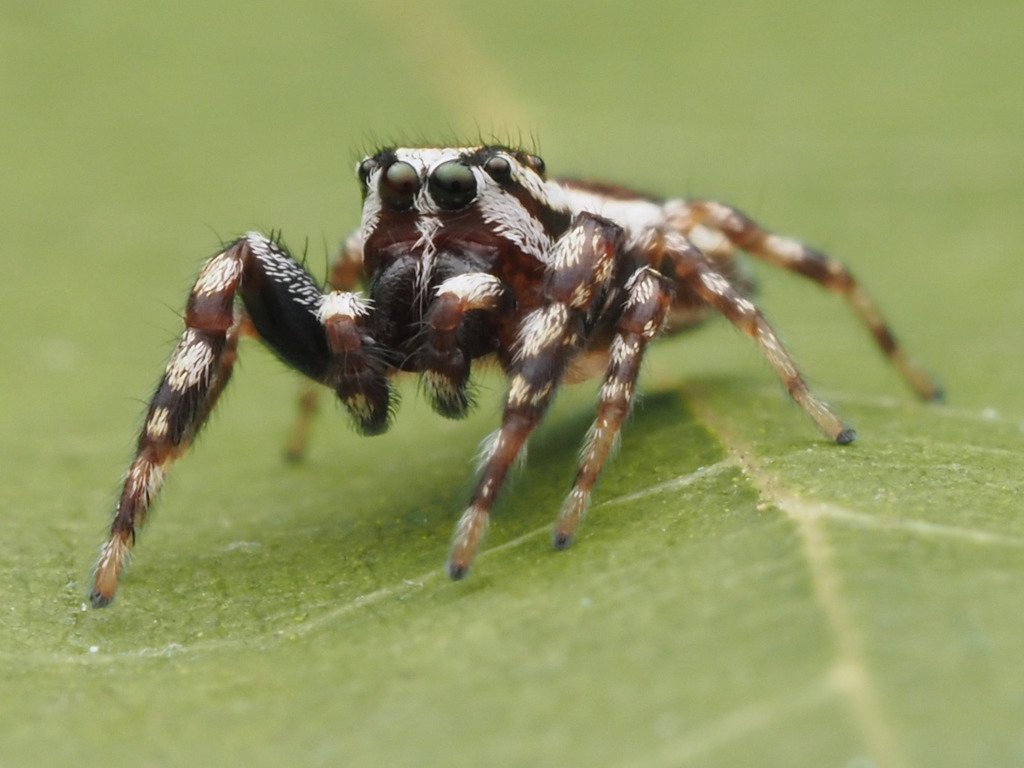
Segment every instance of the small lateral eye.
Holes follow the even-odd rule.
[[[435,168],[429,179],[429,190],[436,203],[442,208],[448,210],[457,210],[465,207],[470,204],[476,195],[476,179],[471,169],[459,161],[453,160],[441,164]]]
[[[370,175],[378,166],[377,161],[371,157],[367,157],[358,164],[357,169],[357,175],[362,186],[366,186]]]
[[[543,159],[536,155],[530,154],[526,154],[525,160],[529,167],[535,171],[539,176],[543,177],[545,174],[546,167]]]
[[[381,197],[390,207],[401,210],[407,209],[412,206],[414,197],[420,188],[420,178],[415,168],[410,164],[403,162],[396,162],[389,165],[381,178],[380,187]]]
[[[511,166],[507,158],[500,155],[494,155],[486,160],[484,167],[485,171],[495,180],[502,183],[511,177]]]

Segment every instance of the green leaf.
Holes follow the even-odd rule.
[[[8,150],[0,193],[3,278],[0,282],[1,444],[0,764],[820,766],[1007,766],[1024,764],[1022,436],[1024,309],[1019,234],[1024,168],[1019,4],[863,3],[845,8],[784,0],[730,5],[549,3],[289,4],[288,11],[244,5],[13,5],[0,13],[0,136]],[[791,403],[752,344],[724,323],[656,344],[643,373],[644,392],[573,548],[554,553],[547,538],[593,413],[594,385],[564,389],[503,498],[470,578],[451,584],[441,573],[450,533],[470,490],[476,444],[496,426],[504,383],[493,371],[479,377],[480,407],[464,422],[438,419],[406,381],[396,428],[373,440],[354,436],[335,406],[322,408],[308,461],[293,467],[280,457],[298,392],[296,379],[254,343],[243,343],[240,369],[204,436],[175,469],[111,609],[86,609],[90,567],[105,533],[147,396],[180,329],[180,304],[204,257],[237,231],[279,228],[316,273],[359,216],[350,159],[374,136],[428,139],[493,132],[540,137],[549,169],[677,194],[722,196],[770,226],[835,252],[854,268],[910,350],[947,384],[948,406],[919,405],[900,384],[842,301],[799,279],[759,268],[760,303],[820,391],[860,433],[855,444],[831,446]]]

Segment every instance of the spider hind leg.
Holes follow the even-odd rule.
[[[702,200],[674,201],[671,217],[681,232],[688,234],[701,224],[722,233],[731,244],[770,264],[804,276],[832,292],[844,297],[872,335],[878,347],[907,383],[925,401],[941,401],[944,395],[943,390],[928,373],[909,357],[901,346],[873,300],[843,263],[805,245],[798,240],[769,232],[735,208],[718,202]]]
[[[837,444],[848,444],[856,438],[855,432],[844,425],[840,418],[829,405],[812,393],[781,340],[752,301],[742,295],[686,237],[678,233],[670,233],[666,238],[666,252],[672,262],[678,278],[686,282],[708,304],[723,315],[745,334],[755,340],[794,400],[816,423],[823,432]]]
[[[610,347],[609,361],[599,396],[597,415],[588,435],[572,490],[565,500],[552,534],[552,544],[557,549],[566,549],[571,542],[576,529],[585,512],[592,489],[614,445],[622,425],[630,410],[644,352],[648,343],[657,335],[668,314],[673,294],[671,282],[651,267],[644,267],[637,271],[625,285],[626,296],[623,311]]]

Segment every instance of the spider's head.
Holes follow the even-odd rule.
[[[495,146],[438,148],[432,147],[385,149],[362,160],[356,169],[362,188],[365,208],[375,215],[412,212],[427,215],[462,212],[479,202],[519,187],[529,190],[539,197],[544,198],[544,163],[538,156],[496,145]]]
[[[471,256],[516,249],[526,256],[542,260],[544,250],[569,224],[569,213],[559,199],[559,187],[545,180],[543,161],[535,155],[497,145],[474,147],[429,147],[384,149],[361,161],[356,168],[364,198],[361,230],[367,267],[371,272],[397,258],[417,258],[437,252]]]
[[[439,286],[447,279],[464,273],[483,272],[505,279],[515,274],[539,273],[552,243],[569,225],[570,215],[565,206],[553,204],[560,194],[558,186],[545,180],[543,163],[538,156],[501,146],[429,147],[384,149],[363,160],[356,166],[364,197],[361,231],[364,265],[371,297],[377,306],[388,308],[375,314],[375,335],[397,350],[420,327]]]

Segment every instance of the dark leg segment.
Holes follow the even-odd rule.
[[[471,362],[469,354],[460,346],[458,335],[466,312],[476,310],[492,312],[500,308],[505,297],[505,289],[498,277],[485,273],[467,273],[447,279],[437,289],[436,296],[426,316],[426,342],[421,353],[420,365],[423,371],[426,391],[433,407],[438,413],[449,418],[462,418],[470,405],[470,398],[467,392]]]
[[[713,201],[686,201],[682,205],[684,232],[701,222],[721,232],[737,247],[771,264],[805,276],[832,292],[844,296],[870,331],[878,346],[911,387],[924,400],[942,400],[942,391],[926,372],[910,359],[898,343],[875,303],[841,262],[806,246],[797,240],[768,232],[735,208]]]
[[[337,395],[347,408],[357,430],[366,435],[378,434],[387,430],[390,422],[392,392],[387,377],[387,365],[385,361],[374,356],[375,348],[372,340],[364,331],[363,324],[370,312],[370,306],[358,293],[334,292],[324,298],[319,314],[334,358],[333,368],[323,380],[334,387]]]
[[[753,303],[737,291],[726,278],[713,267],[704,255],[683,236],[677,233],[670,233],[666,238],[666,254],[671,260],[679,278],[689,283],[702,299],[712,306],[743,332],[755,340],[793,398],[832,440],[840,444],[852,442],[856,436],[853,430],[845,427],[836,413],[823,401],[812,394],[781,341]]]
[[[625,287],[626,293],[624,308],[611,344],[609,362],[599,397],[597,417],[590,430],[573,488],[563,505],[552,535],[553,546],[564,550],[571,542],[575,531],[586,509],[592,489],[618,436],[621,426],[630,409],[643,355],[647,345],[656,335],[664,322],[672,302],[672,284],[651,267],[644,267],[633,275]]]
[[[615,254],[621,242],[622,232],[617,226],[602,218],[589,214],[578,214],[568,231],[556,243],[545,285],[545,296],[549,303],[527,315],[523,322],[513,360],[509,368],[510,387],[506,399],[502,423],[486,448],[477,485],[456,529],[447,571],[452,579],[459,579],[466,575],[487,523],[491,507],[504,480],[525,442],[544,414],[572,357],[582,346],[585,316],[602,287],[610,280]]]

